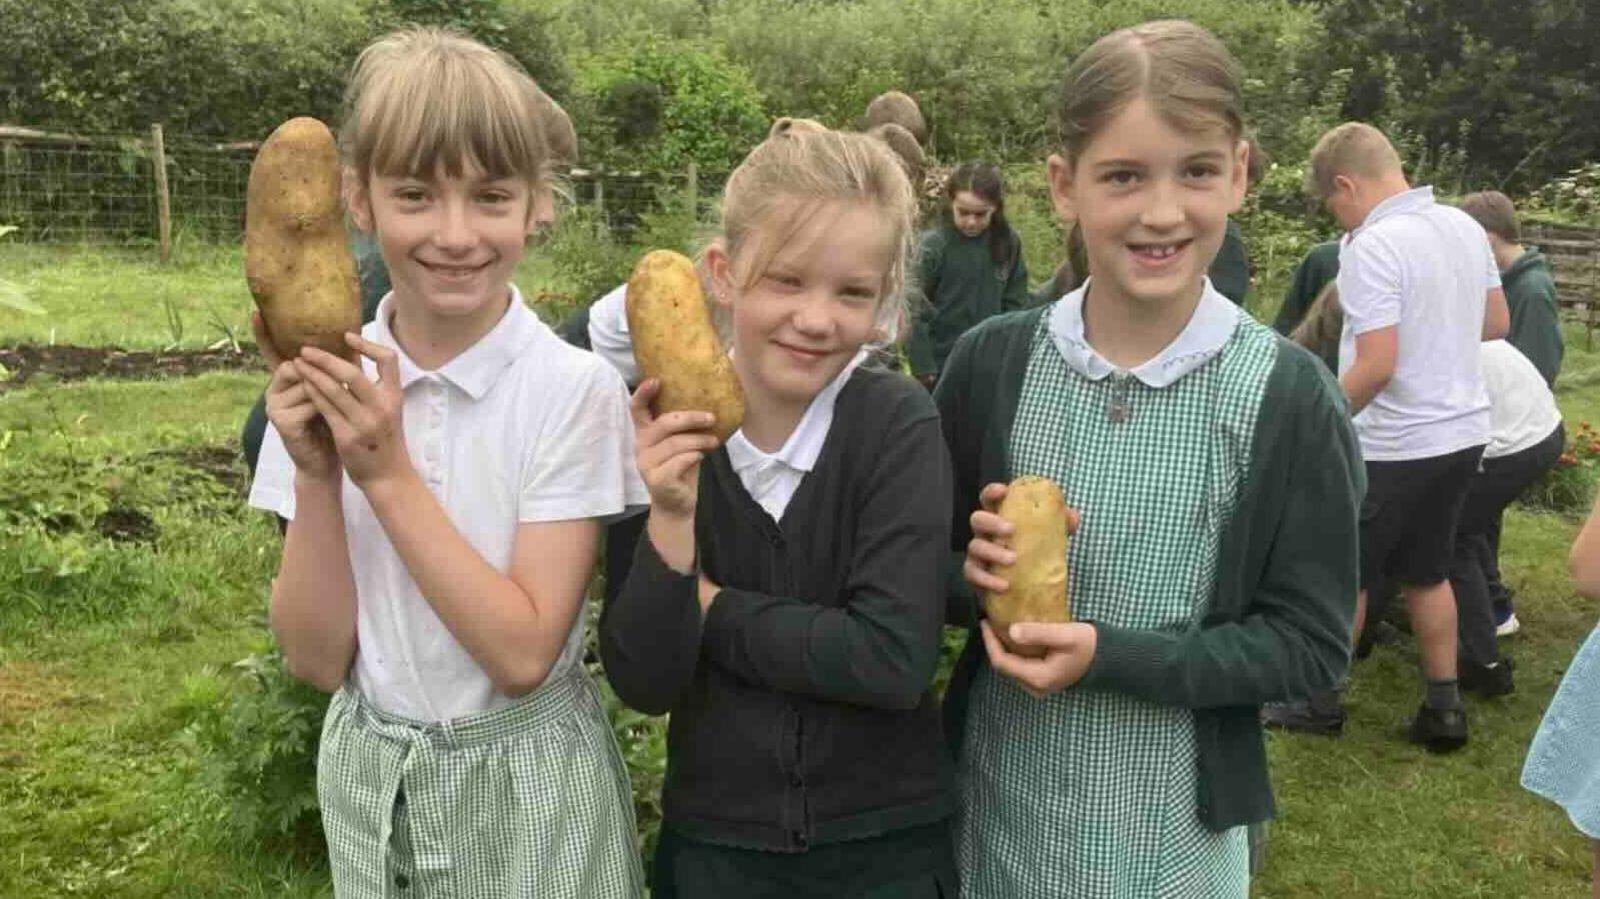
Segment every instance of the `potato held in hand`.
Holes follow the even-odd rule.
[[[1060,488],[1052,481],[1043,477],[1027,476],[1013,480],[997,513],[1014,526],[1010,547],[1017,555],[1013,565],[996,567],[993,574],[1008,581],[1009,589],[1003,593],[985,595],[985,611],[993,630],[1011,652],[1036,657],[1043,651],[1012,644],[1009,637],[1010,624],[1021,621],[1054,623],[1071,622],[1067,561],[1069,520],[1068,509]]]
[[[333,134],[315,118],[299,117],[281,124],[261,146],[252,164],[248,183],[245,242],[245,262],[248,285],[279,354],[286,359],[298,357],[303,346],[312,345],[350,360],[356,358],[342,334],[361,329],[360,294],[355,265],[347,243],[340,189],[340,164]]]
[[[744,397],[732,362],[719,341],[693,261],[675,251],[657,250],[646,254],[637,265],[627,287],[627,317],[636,359],[645,378],[659,378],[662,387],[654,402],[656,415],[674,411],[705,411],[715,415],[714,434],[724,443],[740,426],[744,413]]]

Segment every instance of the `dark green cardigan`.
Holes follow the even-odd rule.
[[[1198,807],[1205,824],[1216,830],[1269,818],[1274,810],[1258,713],[1259,704],[1332,690],[1348,666],[1358,580],[1358,512],[1365,485],[1364,469],[1345,402],[1327,369],[1309,353],[1281,338],[1256,425],[1249,472],[1230,523],[1222,533],[1210,609],[1198,624],[1182,631],[1130,629],[1097,624],[1097,654],[1079,688],[1113,690],[1154,702],[1194,709],[1199,768]],[[965,334],[955,346],[935,394],[954,467],[956,492],[948,620],[975,629],[978,604],[959,573],[959,557],[971,535],[968,520],[984,484],[1010,481],[1009,440],[1034,333],[1049,306],[993,317]],[[961,752],[969,689],[979,666],[988,664],[980,638],[971,632],[945,699],[945,720],[952,749]]]
[[[1545,256],[1536,249],[1523,252],[1501,275],[1511,320],[1507,340],[1533,362],[1548,384],[1553,386],[1561,368],[1564,351],[1555,285]]]

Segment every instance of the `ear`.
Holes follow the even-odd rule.
[[[726,307],[731,306],[732,276],[732,262],[726,251],[725,244],[722,238],[718,238],[707,247],[704,254],[707,272],[710,276],[711,302]]]
[[[1065,225],[1069,225],[1077,220],[1073,175],[1072,167],[1065,158],[1058,154],[1052,154],[1047,161],[1047,179],[1049,184],[1053,208],[1059,220]]]
[[[1344,174],[1335,174],[1333,180],[1333,193],[1345,193],[1353,198],[1358,191],[1358,186],[1355,180],[1349,176]]]
[[[1230,206],[1230,213],[1238,211],[1243,204],[1248,188],[1248,171],[1250,155],[1250,145],[1247,141],[1241,140],[1237,143],[1229,188],[1232,195]]]
[[[341,190],[347,211],[353,224],[360,232],[370,235],[373,231],[373,219],[368,186],[355,170],[349,166],[341,168]]]

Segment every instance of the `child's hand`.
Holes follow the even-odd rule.
[[[986,486],[980,494],[980,509],[971,514],[970,523],[973,536],[968,545],[963,571],[964,578],[979,592],[1002,593],[1009,589],[1009,582],[993,574],[992,567],[1016,563],[1016,554],[1006,545],[1014,530],[1013,525],[998,514],[998,510],[1008,491],[1007,484],[993,483]],[[1069,534],[1077,531],[1081,521],[1081,514],[1075,509],[1068,508],[1067,513]]]
[[[266,413],[283,442],[285,449],[297,471],[315,479],[330,480],[339,476],[340,463],[331,433],[322,419],[296,366],[281,358],[266,331],[259,312],[252,314],[252,325],[261,354],[273,372],[265,397]]]
[[[630,405],[636,433],[636,463],[651,497],[652,514],[662,514],[677,518],[692,519],[696,508],[699,465],[705,454],[714,450],[718,444],[717,438],[706,430],[715,424],[715,417],[709,412],[681,411],[655,416],[651,410],[651,402],[661,389],[659,380],[651,379],[642,383],[634,393]]]
[[[347,344],[377,364],[378,381],[370,381],[359,366],[309,345],[293,363],[307,387],[311,399],[327,424],[339,456],[351,478],[361,488],[413,470],[406,447],[402,418],[404,396],[399,383],[398,356],[393,349],[366,340],[353,333],[345,334]]]
[[[1055,623],[1020,622],[1012,625],[1008,636],[1014,644],[1045,649],[1045,654],[1037,659],[1011,653],[997,637],[988,621],[984,619],[980,626],[991,666],[997,671],[1011,678],[1036,698],[1043,698],[1076,685],[1092,664],[1097,646],[1097,632],[1094,626],[1083,622]]]

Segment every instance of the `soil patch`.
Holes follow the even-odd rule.
[[[89,699],[74,689],[69,681],[48,673],[39,666],[25,662],[14,662],[0,668],[0,724],[13,724],[20,721],[28,714],[50,708],[61,708],[82,705]]]
[[[135,508],[119,506],[114,506],[99,516],[95,522],[95,530],[102,536],[113,541],[144,543],[153,542],[157,534],[157,528],[152,518],[147,514]]]
[[[149,453],[150,457],[171,458],[210,477],[242,496],[248,492],[249,478],[240,450],[232,445],[213,445],[176,449],[155,450]]]
[[[0,365],[5,370],[0,376],[0,393],[21,387],[31,380],[45,378],[57,381],[70,381],[98,378],[141,380],[186,376],[221,370],[244,370],[265,372],[265,365],[250,348],[235,353],[231,348],[210,350],[134,351],[108,347],[52,346],[26,344],[0,348]]]

